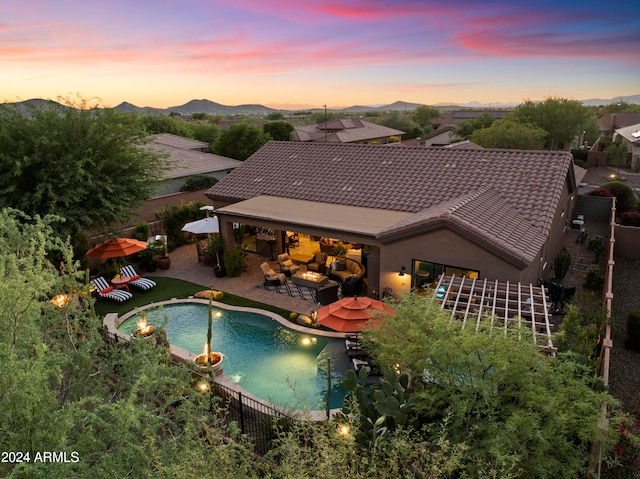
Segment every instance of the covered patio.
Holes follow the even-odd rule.
[[[477,329],[489,319],[491,327],[503,331],[524,328],[543,352],[553,356],[557,351],[552,342],[551,336],[554,325],[549,309],[548,291],[544,288],[528,284],[492,281],[485,279],[471,279],[464,277],[441,275],[437,281],[435,298],[441,303],[441,310],[451,311],[451,320],[461,320],[464,326],[472,326]]]

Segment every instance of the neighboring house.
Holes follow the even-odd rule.
[[[455,133],[456,127],[451,125],[439,129],[431,133],[424,136],[423,141],[424,146],[445,146],[460,139]]]
[[[539,279],[552,276],[551,264],[562,243],[565,229],[572,217],[576,186],[576,178],[571,154],[566,152],[487,149],[392,147],[324,143],[270,142],[205,193],[216,207],[227,248],[233,245],[233,223],[276,230],[276,252],[284,251],[286,230],[364,244],[369,291],[391,288],[396,292],[424,284],[424,277],[433,282],[440,273],[524,283],[537,283]],[[402,266],[408,274],[399,276]]]
[[[452,126],[456,127],[460,122],[464,121],[473,120],[480,116],[485,114],[497,120],[502,119],[511,111],[509,110],[481,110],[456,110],[447,112],[440,117],[433,120],[432,124],[439,129]]]
[[[349,118],[347,119],[336,119],[317,125],[313,125],[297,126],[292,134],[292,141],[302,142],[350,143],[373,144],[387,144],[391,136],[401,137],[405,132],[384,126],[362,120],[358,118]]]
[[[632,126],[632,125],[640,123],[640,113],[634,112],[624,112],[620,113],[604,113],[598,116],[597,121],[600,127],[601,134],[613,134],[615,130]]]
[[[153,197],[158,197],[177,193],[189,177],[197,174],[201,174],[213,177],[219,180],[225,176],[236,167],[240,166],[244,162],[233,159],[205,152],[203,150],[208,148],[208,143],[170,134],[162,134],[154,137],[144,146],[167,156],[172,166],[165,174],[167,181],[162,183]]]
[[[637,171],[640,166],[640,123],[623,128],[616,129],[613,137],[613,141],[617,141],[618,137],[623,139],[623,140],[627,145],[627,151],[630,158],[630,165],[633,171]]]

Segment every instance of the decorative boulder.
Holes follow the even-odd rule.
[[[313,323],[311,318],[309,316],[303,315],[299,315],[297,318],[297,323],[304,326],[312,326]]]

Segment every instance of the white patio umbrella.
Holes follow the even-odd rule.
[[[202,234],[219,233],[219,226],[217,216],[212,216],[214,217],[209,217],[199,220],[188,223],[184,225],[181,231],[196,234]]]

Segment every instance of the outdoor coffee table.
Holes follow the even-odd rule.
[[[291,280],[294,284],[311,288],[318,289],[327,284],[329,280],[327,276],[314,272],[300,272],[300,271],[292,275]]]

